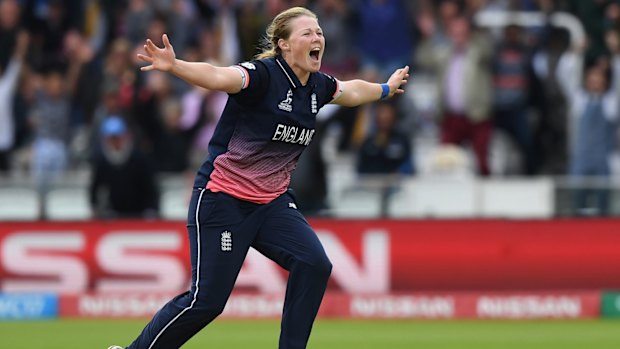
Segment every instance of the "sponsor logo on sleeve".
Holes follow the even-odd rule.
[[[252,63],[248,62],[244,62],[239,64],[247,69],[252,70],[256,70],[256,66]]]

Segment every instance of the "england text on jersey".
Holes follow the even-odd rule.
[[[300,144],[306,146],[310,143],[314,134],[315,130],[295,126],[291,126],[282,124],[278,124],[272,137],[272,141],[279,141],[289,143],[293,143]]]

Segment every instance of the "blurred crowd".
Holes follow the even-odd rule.
[[[317,13],[327,41],[322,70],[343,80],[358,77],[382,83],[397,67],[412,66],[412,79],[404,97],[359,108],[324,107],[320,116],[318,129],[337,129],[336,152],[352,155],[359,175],[412,175],[466,171],[474,176],[532,175],[564,175],[607,179],[614,173],[611,159],[617,150],[618,89],[620,70],[620,0],[609,0],[133,0],[0,0],[0,173],[29,173],[42,196],[65,171],[87,168],[92,172],[90,199],[96,216],[156,216],[158,209],[156,175],[164,173],[181,174],[192,173],[207,154],[207,145],[227,98],[226,94],[194,87],[160,72],[140,73],[136,56],[147,37],[160,46],[162,33],[168,33],[178,58],[227,65],[251,59],[258,53],[266,25],[279,11],[292,6],[306,6]],[[293,182],[309,213],[325,209],[326,171],[322,138],[316,138],[301,161]],[[547,19],[557,12],[571,13],[582,23],[585,39],[571,37],[566,29],[552,25],[549,20],[535,26],[511,25],[483,27],[475,19],[482,14],[515,11],[541,14]],[[585,208],[594,199],[601,214],[609,208],[609,192],[603,189],[578,192],[577,205]],[[420,166],[415,147],[419,137],[431,138],[437,145],[428,166]],[[505,154],[506,163],[499,167],[492,163],[500,135],[511,150]]]

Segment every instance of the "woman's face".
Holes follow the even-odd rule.
[[[587,70],[586,75],[586,89],[591,93],[600,94],[605,92],[606,88],[606,78],[604,72],[599,68],[594,67]]]
[[[313,72],[319,71],[321,66],[321,61],[325,47],[325,39],[322,31],[316,19],[308,16],[300,16],[290,21],[291,31],[290,37],[286,40],[281,40],[279,44],[284,57],[291,67],[298,75]]]

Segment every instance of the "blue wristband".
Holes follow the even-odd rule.
[[[382,100],[388,97],[390,90],[389,85],[386,83],[382,83],[381,85],[382,89],[382,93],[380,99]]]

